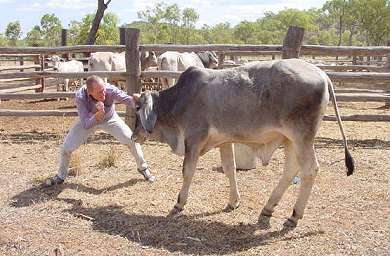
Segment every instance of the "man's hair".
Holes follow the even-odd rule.
[[[96,75],[91,75],[93,76],[89,76],[86,81],[87,90],[90,92],[91,92],[96,84],[104,84],[103,79]]]

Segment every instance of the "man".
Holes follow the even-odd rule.
[[[109,84],[105,84],[101,78],[93,75],[87,78],[86,82],[86,86],[80,88],[76,93],[76,103],[78,111],[79,119],[66,136],[60,152],[60,164],[58,174],[46,180],[45,186],[53,186],[63,183],[67,176],[69,164],[72,152],[78,148],[81,144],[85,143],[89,135],[93,134],[97,129],[101,129],[112,135],[122,144],[127,145],[135,159],[139,172],[143,175],[145,179],[151,182],[155,181],[155,177],[152,175],[144,158],[141,146],[137,143],[132,142],[131,138],[132,132],[122,119],[118,115],[115,109],[114,101],[120,102],[135,108],[135,104],[133,98],[114,86]]]

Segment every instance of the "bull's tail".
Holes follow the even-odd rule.
[[[339,113],[338,107],[337,104],[333,85],[330,79],[328,77],[328,88],[330,97],[333,103],[335,113],[338,123],[343,139],[345,152],[345,164],[347,168],[347,176],[352,175],[354,171],[354,161],[348,149],[347,141],[342,123]]]

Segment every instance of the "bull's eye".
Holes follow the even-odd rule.
[[[137,104],[135,108],[137,113],[138,112],[140,112],[138,111],[142,108],[138,105]]]

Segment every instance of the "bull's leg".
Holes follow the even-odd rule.
[[[196,166],[199,156],[199,152],[196,146],[194,146],[190,147],[186,145],[186,150],[183,164],[183,168],[182,172],[183,176],[183,184],[178,196],[177,202],[174,207],[171,211],[169,215],[173,216],[177,214],[183,210],[185,205],[187,201],[189,191],[193,176],[195,172]]]
[[[275,207],[279,202],[284,193],[291,183],[293,177],[297,174],[298,170],[296,155],[294,152],[293,146],[291,142],[287,141],[285,144],[285,162],[284,171],[283,175],[278,184],[273,191],[267,203],[263,209],[261,213],[262,216],[271,217]]]
[[[315,155],[314,148],[313,144],[300,148],[296,151],[297,155],[298,163],[301,168],[301,182],[299,194],[293,210],[292,216],[285,222],[285,226],[294,227],[297,225],[298,220],[302,218],[304,213],[304,210],[308,201],[319,167],[319,165]]]
[[[229,201],[228,205],[225,209],[231,210],[235,209],[239,206],[240,196],[238,190],[236,176],[236,166],[234,157],[234,153],[233,144],[225,144],[220,147],[220,149],[221,161],[223,170],[226,176],[228,177],[229,181],[230,190],[229,197]]]

